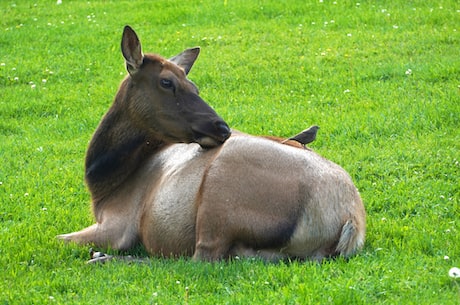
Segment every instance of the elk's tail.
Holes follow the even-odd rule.
[[[336,250],[336,252],[342,256],[347,257],[352,255],[363,246],[364,242],[364,236],[365,234],[364,229],[360,228],[357,224],[353,219],[349,219],[343,226]]]

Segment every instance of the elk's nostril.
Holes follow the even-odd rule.
[[[217,130],[221,133],[223,139],[227,139],[231,134],[231,131],[228,125],[224,122],[217,122],[216,125]]]

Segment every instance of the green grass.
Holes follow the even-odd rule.
[[[65,1],[60,6],[51,1],[1,1],[0,73],[0,304],[352,304],[460,304],[460,282],[449,278],[448,269],[460,265],[460,189],[460,6],[457,1],[343,1],[213,1]],[[236,261],[214,264],[152,258],[149,264],[135,265],[115,262],[100,266],[85,265],[89,248],[59,243],[54,237],[92,224],[88,193],[83,182],[83,162],[87,144],[101,117],[108,108],[125,73],[119,45],[124,24],[130,24],[138,33],[146,51],[172,56],[190,46],[201,45],[202,52],[189,77],[200,87],[201,94],[232,127],[249,133],[289,136],[313,124],[321,126],[317,140],[309,146],[348,170],[361,193],[368,213],[367,240],[362,252],[348,261],[340,260],[317,263],[265,264],[259,261]]]

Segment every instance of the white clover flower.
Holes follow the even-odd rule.
[[[412,74],[412,70],[411,69],[407,69],[405,72],[406,75],[411,75]]]
[[[460,278],[460,269],[456,267],[452,267],[449,271],[449,275],[450,277],[455,279]]]

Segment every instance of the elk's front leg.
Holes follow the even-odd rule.
[[[70,233],[66,234],[62,234],[57,236],[58,239],[68,242],[74,242],[81,245],[92,244],[98,247],[107,247],[112,244],[111,239],[113,239],[113,236],[111,237],[109,232],[103,228],[103,226],[97,223],[96,223],[80,231]]]
[[[66,234],[61,234],[57,236],[58,239],[67,242],[73,242],[84,245],[85,244],[94,244],[99,246],[101,242],[100,234],[98,234],[98,224],[94,224],[94,225],[88,227],[80,231]]]
[[[106,224],[97,223],[80,231],[67,234],[58,235],[57,238],[67,242],[73,242],[84,245],[85,244],[92,244],[98,247],[105,248],[110,248],[116,250],[128,250],[138,243],[137,233],[128,227],[129,228],[118,226],[116,223]]]

